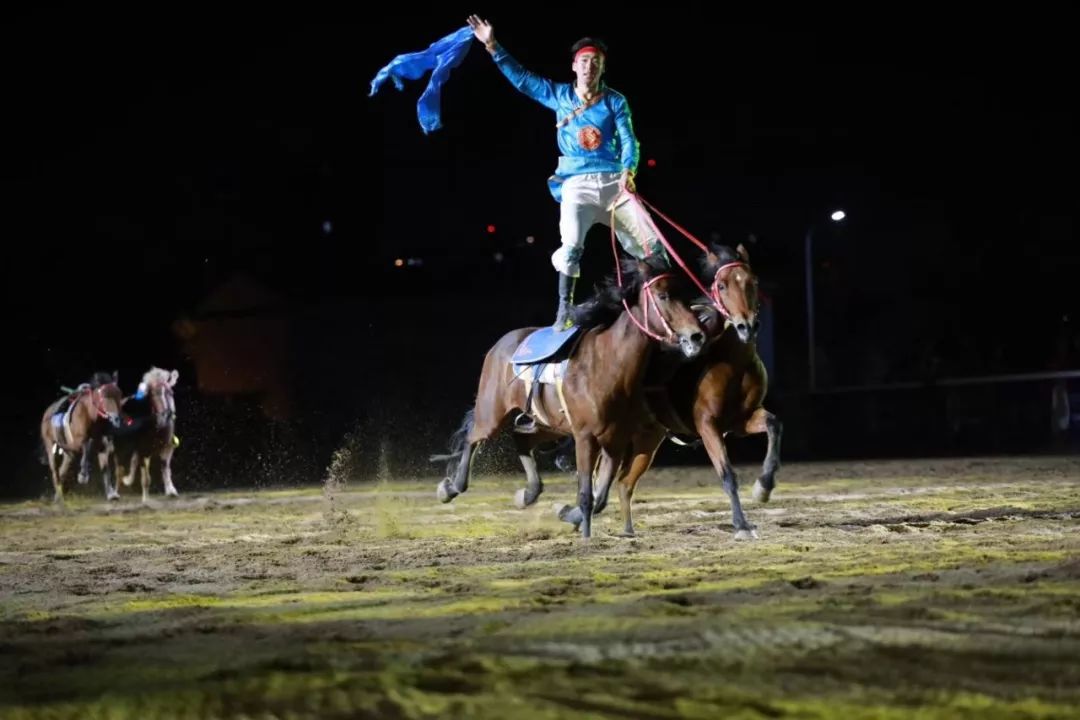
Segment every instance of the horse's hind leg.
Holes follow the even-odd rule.
[[[773,414],[763,408],[758,408],[747,422],[744,430],[745,434],[757,434],[763,432],[767,433],[767,452],[763,463],[762,474],[755,483],[753,490],[753,497],[755,501],[764,503],[768,501],[775,486],[775,474],[780,465],[780,448],[783,429],[782,422]]]
[[[481,413],[475,408],[467,413],[460,428],[454,435],[451,445],[451,460],[455,455],[460,455],[451,475],[443,479],[437,487],[437,496],[441,503],[448,503],[457,496],[467,491],[473,460],[484,440],[490,438],[499,428],[499,423],[490,420],[490,413]]]
[[[512,433],[517,452],[527,477],[527,486],[518,490],[515,494],[515,506],[521,510],[535,503],[543,491],[543,483],[538,471],[537,464],[534,454],[534,449],[538,443],[535,435],[525,435],[518,433]]]
[[[45,450],[51,477],[54,487],[54,502],[59,503],[63,503],[63,492],[62,475],[59,470],[56,451],[49,442],[45,442]]]
[[[463,450],[452,477],[447,477],[437,486],[437,496],[441,503],[448,503],[459,495],[467,491],[474,457],[484,440],[479,440],[475,442],[467,442]]]
[[[56,473],[56,479],[54,480],[56,491],[54,500],[60,503],[64,502],[63,493],[63,485],[65,477],[69,474],[73,463],[73,455],[65,450]],[[55,462],[55,457],[51,462]]]

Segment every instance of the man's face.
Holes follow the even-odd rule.
[[[577,53],[572,64],[572,68],[577,78],[578,84],[590,87],[594,87],[599,81],[604,71],[605,63],[605,56],[601,53],[593,51],[586,51]]]

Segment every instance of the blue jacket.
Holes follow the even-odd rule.
[[[574,113],[585,103],[577,96],[571,83],[557,83],[528,71],[498,44],[492,56],[500,70],[519,91],[554,111],[557,124],[557,142],[561,154],[555,174],[549,180],[549,188],[555,200],[561,202],[561,185],[566,178],[573,175],[598,172],[620,172],[625,169],[636,172],[640,155],[639,144],[633,130],[631,112],[625,96],[605,85],[601,86],[599,100],[582,112]]]

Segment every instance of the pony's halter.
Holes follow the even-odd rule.
[[[727,320],[731,320],[731,313],[724,303],[720,295],[719,285],[721,281],[720,276],[725,269],[739,267],[746,267],[746,263],[739,261],[733,261],[725,264],[718,268],[714,276],[714,279],[710,289],[709,295],[713,303],[724,318]]]
[[[667,342],[675,338],[675,333],[665,317],[659,312],[658,303],[653,294],[652,285],[663,278],[671,277],[671,273],[664,273],[649,280],[643,285],[644,296],[642,307],[644,324],[636,319],[627,302],[624,298],[623,304],[630,318],[639,329],[648,336],[660,342]],[[666,336],[661,336],[651,331],[649,327],[649,318],[650,302],[656,309],[656,314],[662,327],[666,333]]]
[[[109,383],[90,391],[91,401],[93,407],[96,412],[98,417],[105,418],[110,417],[104,406],[105,401],[103,391],[108,388],[116,388],[119,393],[119,390],[115,383]]]

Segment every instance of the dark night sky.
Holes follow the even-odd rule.
[[[168,325],[218,282],[242,268],[302,303],[389,294],[431,295],[433,308],[446,313],[445,297],[492,292],[494,273],[513,267],[519,292],[555,301],[555,274],[546,258],[555,247],[558,209],[544,186],[557,156],[550,113],[512,89],[477,44],[443,90],[444,130],[424,137],[414,111],[423,82],[367,98],[371,77],[396,54],[418,49],[461,26],[470,8],[356,23],[281,16],[262,28],[255,19],[199,16],[163,20],[130,15],[38,13],[19,18],[3,29],[6,137],[3,176],[6,294],[11,332],[22,341],[10,355],[33,380],[35,398],[97,366],[142,367],[174,351]],[[968,333],[983,356],[995,338],[1012,337],[1007,353],[1016,369],[1042,369],[1062,315],[1076,311],[1075,278],[1076,137],[1065,23],[1050,16],[1031,21],[894,16],[746,21],[652,8],[648,13],[536,8],[535,12],[491,12],[498,38],[525,66],[558,79],[570,79],[568,47],[584,33],[604,36],[611,49],[607,80],[629,98],[643,152],[658,163],[640,174],[639,190],[697,234],[735,241],[755,233],[754,265],[778,295],[778,345],[803,343],[802,237],[810,220],[841,204],[852,218],[843,231],[820,236],[823,341],[843,344],[846,337],[898,358],[913,338],[949,343]],[[593,272],[604,272],[605,235],[590,243]],[[424,256],[422,271],[393,271],[396,256]],[[955,374],[982,371],[957,359]],[[490,261],[495,249],[509,256],[501,267]],[[529,234],[540,240],[532,249],[520,243]]]

